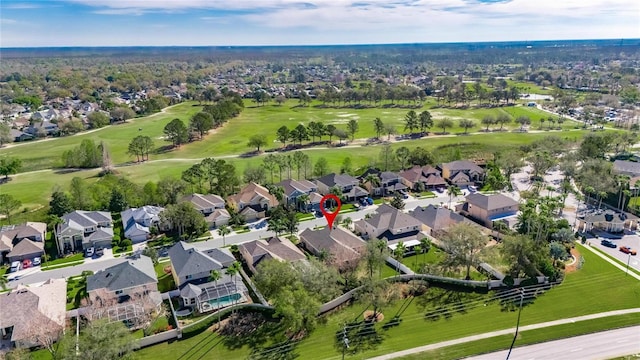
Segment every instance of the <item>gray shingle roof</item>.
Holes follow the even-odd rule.
[[[214,208],[224,206],[225,200],[221,197],[217,195],[213,194],[209,194],[205,195],[194,193],[195,194],[188,195],[182,198],[182,201],[187,201],[191,202],[196,210],[201,211],[205,209]]]
[[[14,257],[27,255],[40,254],[44,254],[44,243],[40,242],[35,242],[28,239],[22,239],[18,244],[14,246],[10,253],[9,252],[8,257]]]
[[[318,230],[305,229],[300,235],[301,240],[309,250],[318,254],[324,249],[334,256],[334,260],[339,263],[351,260],[359,257],[361,252],[366,246],[365,242],[350,232],[339,227],[335,227],[332,231],[327,226],[325,228]]]
[[[340,174],[332,173],[319,178],[316,180],[322,183],[329,187],[337,186],[342,187],[353,185],[357,185],[359,181],[355,177],[345,174]]]
[[[144,285],[157,282],[157,279],[152,260],[144,255],[137,259],[130,259],[124,262],[102,270],[87,278],[87,291],[105,288],[110,291],[115,291]]]
[[[169,254],[174,270],[179,277],[196,274],[213,270],[219,270],[227,266],[235,260],[231,254],[220,249],[214,249],[203,252],[189,244],[181,241],[169,249]]]
[[[442,164],[440,167],[449,169],[451,171],[462,171],[467,170],[474,171],[480,173],[484,173],[484,169],[477,165],[471,161],[467,160],[459,160],[451,162]]]
[[[303,252],[296,248],[289,240],[275,237],[272,237],[266,240],[255,240],[238,246],[242,248],[251,256],[251,262],[254,267],[258,265],[258,263],[268,258],[275,258],[286,261],[291,261],[302,260],[306,258]]]
[[[472,205],[477,206],[483,209],[490,210],[498,209],[513,206],[519,203],[513,199],[502,194],[496,194],[486,195],[478,193],[474,193],[466,196],[466,202]]]
[[[462,222],[467,220],[464,217],[448,209],[435,207],[433,204],[426,207],[417,207],[409,213],[410,215],[434,230],[440,230],[445,229],[452,225]]]
[[[640,163],[631,161],[621,160],[616,160],[613,164],[613,171],[617,173],[621,173],[632,174],[635,176],[640,175]]]
[[[418,220],[387,204],[381,204],[378,208],[376,213],[370,218],[365,221],[377,229],[391,229],[404,228],[416,226],[420,226],[420,222]]]

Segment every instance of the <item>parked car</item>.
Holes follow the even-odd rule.
[[[91,257],[93,256],[95,251],[93,247],[92,247],[85,249],[85,257]]]
[[[478,189],[474,186],[468,186],[468,189],[471,193],[475,193],[477,190]]]
[[[366,200],[369,205],[373,205],[374,204],[374,200],[370,197],[366,198]]]
[[[603,239],[602,241],[601,239],[601,245],[612,248],[616,248],[618,246],[612,242],[611,241],[607,239]]]
[[[621,246],[620,249],[620,251],[626,254],[636,255],[637,254],[636,250],[633,249],[629,247],[625,246]]]
[[[20,270],[21,269],[21,265],[19,261],[15,261],[11,263],[10,272],[16,272]]]
[[[98,257],[100,257],[104,255],[104,249],[100,247],[98,247],[95,251],[95,255]]]
[[[356,211],[360,210],[361,206],[359,205],[361,204],[355,203],[354,202],[353,207]]]
[[[29,259],[25,259],[22,261],[22,265],[23,269],[26,269],[31,267],[32,265],[32,261]]]
[[[33,266],[37,266],[41,265],[41,258],[39,257],[35,257],[32,264]]]

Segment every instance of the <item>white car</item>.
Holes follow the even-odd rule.
[[[94,249],[95,248],[91,247],[85,250],[85,256],[88,257],[92,257],[94,254]]]
[[[41,258],[39,257],[35,257],[33,260],[32,264],[33,266],[37,266],[41,265]]]
[[[21,263],[19,261],[15,261],[11,263],[10,273],[11,272],[15,272],[19,271],[21,267]]]
[[[478,189],[474,186],[468,186],[468,189],[471,193],[475,193],[477,190]]]

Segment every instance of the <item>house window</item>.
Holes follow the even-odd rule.
[[[116,292],[115,290],[115,295],[119,295],[123,293],[123,290],[117,290]]]
[[[191,275],[187,275],[186,278],[186,280],[189,280],[193,278],[193,276]]]

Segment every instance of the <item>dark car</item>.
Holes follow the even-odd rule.
[[[100,247],[95,250],[95,255],[96,257],[100,257],[104,255],[104,249]]]
[[[604,240],[601,240],[601,245],[611,248],[615,248],[617,247],[614,243],[609,240],[605,239],[602,239]]]

